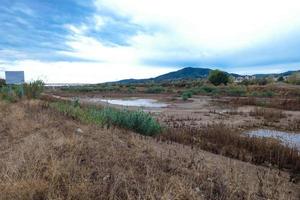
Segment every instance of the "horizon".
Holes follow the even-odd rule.
[[[0,40],[0,77],[4,77],[4,71],[25,71],[26,81],[41,79],[48,83],[95,83],[110,82],[132,78],[137,79],[150,78],[188,67],[218,69],[232,73],[244,75],[279,73],[300,69],[300,6],[300,2],[295,0],[261,1],[248,1],[229,0],[225,2],[199,0],[188,0],[184,2],[150,0],[134,0],[129,2],[125,0],[67,0],[63,1],[53,0],[38,1],[26,0],[13,1],[4,0],[0,6],[0,32],[2,36]]]
[[[111,83],[120,81],[124,80],[128,80],[132,79],[134,80],[138,80],[140,79],[132,78],[127,78],[125,79],[118,80],[114,81],[100,82],[88,83],[90,82],[61,82],[63,83],[57,82],[45,82],[46,85],[50,86],[54,86],[59,85],[57,86],[64,85],[77,85],[94,84]],[[263,75],[267,75],[278,74],[291,71],[300,71],[300,70],[287,70],[289,71],[284,71],[276,73],[268,73],[250,74],[240,74],[232,72],[228,72],[228,73],[233,74],[237,74],[243,76]],[[154,77],[150,77],[142,78],[143,79],[148,79],[155,78],[159,76],[164,75],[169,73],[174,72],[188,68],[207,69],[215,70],[211,68],[192,67],[184,67],[182,68],[175,70],[177,71],[172,71],[162,74],[159,75]],[[5,78],[5,76],[2,77],[0,73],[0,78],[6,79]],[[32,81],[33,81],[33,79],[31,80],[27,80],[27,82]],[[26,80],[26,75],[25,78]],[[217,69],[216,67],[215,69]],[[225,70],[224,72],[226,72]]]

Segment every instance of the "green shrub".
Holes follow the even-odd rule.
[[[0,93],[1,99],[6,100],[10,102],[16,102],[21,99],[23,98],[24,94],[24,90],[23,85],[13,85],[7,86],[7,85],[0,88]]]
[[[208,80],[213,84],[217,86],[217,85],[224,84],[226,85],[229,81],[229,75],[225,72],[218,70],[212,70],[209,75]]]
[[[249,94],[251,95],[248,96],[259,97],[273,97],[275,95],[274,92],[270,91],[263,91],[261,92],[255,91]]]
[[[193,93],[192,91],[184,91],[181,96],[183,98],[181,99],[185,101],[192,97]]]
[[[215,94],[219,92],[218,88],[214,86],[205,85],[201,87],[198,89],[199,94],[200,93],[209,94]]]
[[[158,122],[148,113],[141,111],[117,110],[119,109],[111,108],[107,107],[102,109],[93,107],[91,108],[82,108],[79,106],[75,106],[71,103],[53,102],[55,103],[50,103],[50,107],[55,109],[62,113],[71,117],[87,123],[98,124],[103,126],[105,125],[109,127],[111,126],[115,126],[126,129],[134,131],[143,135],[151,136],[160,133],[162,128]]]
[[[29,83],[25,83],[24,86],[24,90],[25,94],[28,99],[35,99],[39,97],[43,91],[44,89],[44,82],[41,80],[37,80]]]
[[[241,87],[236,86],[232,86],[228,88],[227,87],[225,93],[230,96],[246,96],[247,90],[245,87],[239,86]]]
[[[18,100],[18,94],[17,96],[16,92],[13,87],[9,86],[4,86],[0,88],[0,95],[1,99],[2,99],[9,102],[17,102]]]

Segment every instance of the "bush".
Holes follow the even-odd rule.
[[[300,85],[300,72],[295,72],[297,73],[294,73],[288,77],[287,82],[291,84]]]
[[[251,93],[250,92],[250,96],[257,97],[273,97],[274,96],[274,92],[270,91],[263,91],[261,92],[255,91]]]
[[[89,123],[109,126],[115,126],[126,129],[134,131],[143,135],[151,136],[160,133],[162,128],[158,122],[148,113],[142,111],[138,111],[120,110],[112,108],[107,107],[102,109],[94,107],[84,108],[77,106],[73,103],[53,102],[55,103],[50,103],[50,107],[51,107],[66,115],[84,122]]]
[[[1,99],[11,102],[17,102],[18,98],[18,96],[15,91],[13,87],[6,86],[2,86],[4,87],[0,88],[0,93]]]
[[[148,88],[147,88],[145,92],[148,93],[161,93],[165,91],[165,89],[163,87],[159,86],[153,86]]]
[[[229,75],[225,72],[218,70],[212,70],[209,75],[208,80],[213,84],[217,86],[217,85],[224,84],[226,85],[229,81]]]
[[[279,82],[283,82],[284,80],[285,79],[281,76],[276,80]]]
[[[227,88],[225,92],[227,95],[232,96],[246,96],[247,90],[245,87],[239,86],[241,87],[236,86],[232,86],[228,88]]]
[[[25,82],[24,87],[25,94],[28,99],[33,99],[31,98],[35,99],[39,97],[43,91],[44,89],[44,82],[41,80],[38,80],[34,81],[29,83],[29,84],[26,83]]]
[[[192,97],[193,94],[192,91],[186,91],[182,93],[182,100],[186,101],[187,100]]]

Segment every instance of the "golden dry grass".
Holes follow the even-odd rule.
[[[60,115],[47,107],[40,101],[26,101],[15,104],[8,104],[0,101],[0,199],[36,199],[40,200],[45,199],[299,199],[299,189],[298,185],[290,183],[288,174],[284,172],[256,166],[209,153],[183,145],[158,142],[151,138],[144,137],[127,131],[116,129],[104,129],[100,127],[83,124]],[[79,127],[83,132],[77,130]]]

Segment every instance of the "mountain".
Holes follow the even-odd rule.
[[[127,79],[115,82],[117,83],[124,84],[137,83],[158,82],[172,81],[176,80],[195,79],[204,78],[208,77],[209,74],[212,69],[206,68],[199,68],[188,67],[172,72],[161,75],[154,78],[144,79]],[[263,78],[269,76],[279,77],[282,76],[287,76],[298,71],[289,71],[287,72],[275,74],[258,74],[252,75],[258,78]],[[233,73],[227,73],[235,78],[240,77],[245,77],[245,75],[241,75]]]
[[[257,74],[253,75],[256,76],[258,78],[263,78],[269,76],[279,77],[282,76],[288,76],[296,72],[300,72],[300,70],[295,70],[297,71],[289,71],[281,73],[266,74]]]
[[[154,78],[155,81],[165,81],[172,80],[187,79],[191,79],[202,78],[207,77],[211,70],[212,69],[204,68],[196,68],[189,67],[181,69],[180,70],[168,73]]]
[[[160,82],[176,80],[191,79],[204,78],[208,76],[211,70],[212,69],[204,68],[197,68],[187,67],[176,71],[172,72],[158,76],[154,78],[144,79],[127,79],[116,82],[118,83],[125,84],[132,83],[136,83],[155,82]]]

